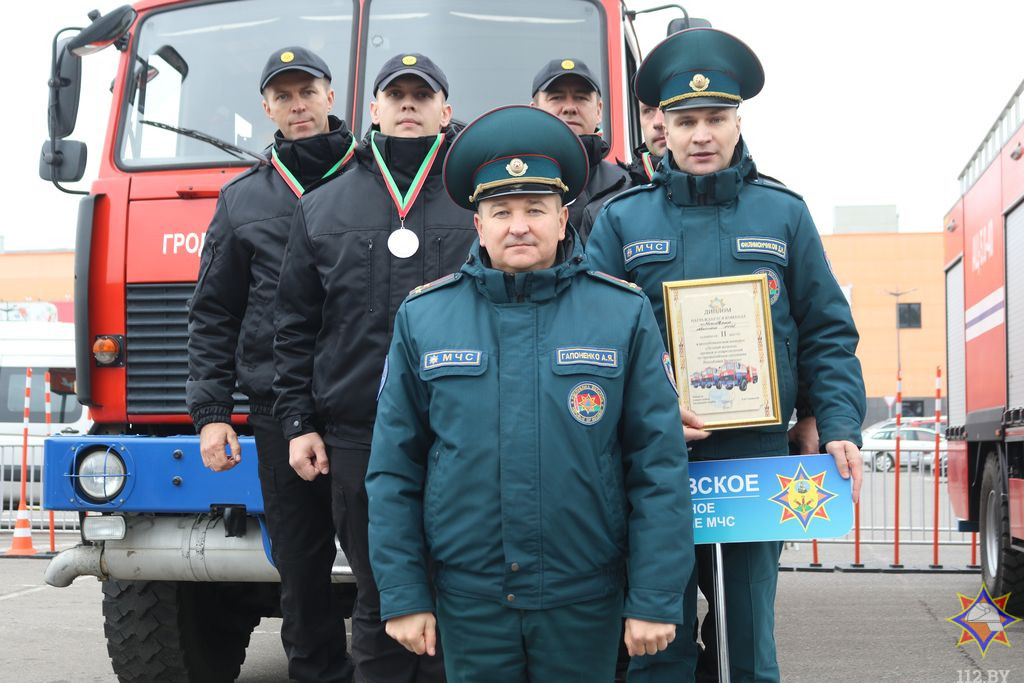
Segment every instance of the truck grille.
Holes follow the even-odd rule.
[[[187,345],[189,300],[194,291],[194,283],[176,283],[172,284],[131,284],[126,286],[126,338],[127,410],[128,414],[186,414],[185,385],[188,374]],[[235,412],[248,413],[248,404],[244,396],[235,392]]]

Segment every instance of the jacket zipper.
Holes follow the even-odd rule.
[[[442,271],[443,266],[442,261],[442,237],[435,237],[436,246],[437,266],[437,270],[436,274],[435,279],[438,279],[444,275]]]
[[[370,312],[374,312],[373,299],[373,254],[374,242],[372,238],[368,240],[367,247],[367,287],[368,309]]]

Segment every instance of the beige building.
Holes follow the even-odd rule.
[[[73,250],[31,251],[0,252],[0,319],[16,319],[19,315],[38,318],[46,313],[46,309],[55,313],[59,321],[73,321],[74,254]]]
[[[838,280],[849,298],[860,337],[858,353],[863,368],[868,400],[867,425],[890,415],[885,397],[896,397],[898,356],[902,364],[904,415],[934,415],[935,380],[937,367],[945,368],[946,359],[943,260],[943,234],[939,232],[920,233],[876,232],[822,235],[824,246]]]

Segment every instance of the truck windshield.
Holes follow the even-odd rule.
[[[344,110],[353,28],[353,0],[242,0],[180,7],[147,15],[137,31],[133,70],[126,91],[118,151],[121,167],[133,169],[178,166],[251,164],[253,159],[239,156],[208,142],[144,122],[197,131],[248,150],[261,151],[272,142],[275,125],[265,116],[258,91],[259,78],[270,52],[286,46],[306,46],[321,55],[332,69],[339,110]]]
[[[550,60],[570,58],[583,61],[602,85],[602,91],[607,95],[609,77],[604,48],[606,23],[601,6],[589,0],[519,0],[512,2],[493,0],[445,0],[437,3],[420,0],[370,0],[366,24],[365,55],[360,99],[356,109],[364,131],[369,127],[368,104],[373,98],[372,87],[376,74],[387,59],[401,52],[419,52],[429,57],[445,72],[450,86],[449,100],[456,120],[467,123],[491,108],[507,104],[526,104],[531,100],[533,76]],[[609,129],[609,105],[605,102],[603,129]]]

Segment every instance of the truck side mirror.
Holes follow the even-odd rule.
[[[57,42],[49,83],[48,130],[51,138],[60,139],[72,134],[76,122],[80,97],[81,81],[81,59],[66,48],[71,39]]]
[[[70,39],[67,46],[69,51],[79,57],[96,52],[114,43],[126,33],[135,21],[138,12],[128,5],[124,5],[102,16],[97,12],[90,13],[91,24],[80,31],[77,35]]]
[[[56,139],[45,141],[42,148],[39,164],[39,177],[46,181],[69,182],[77,182],[84,176],[87,160],[87,148],[85,143],[73,140]]]

